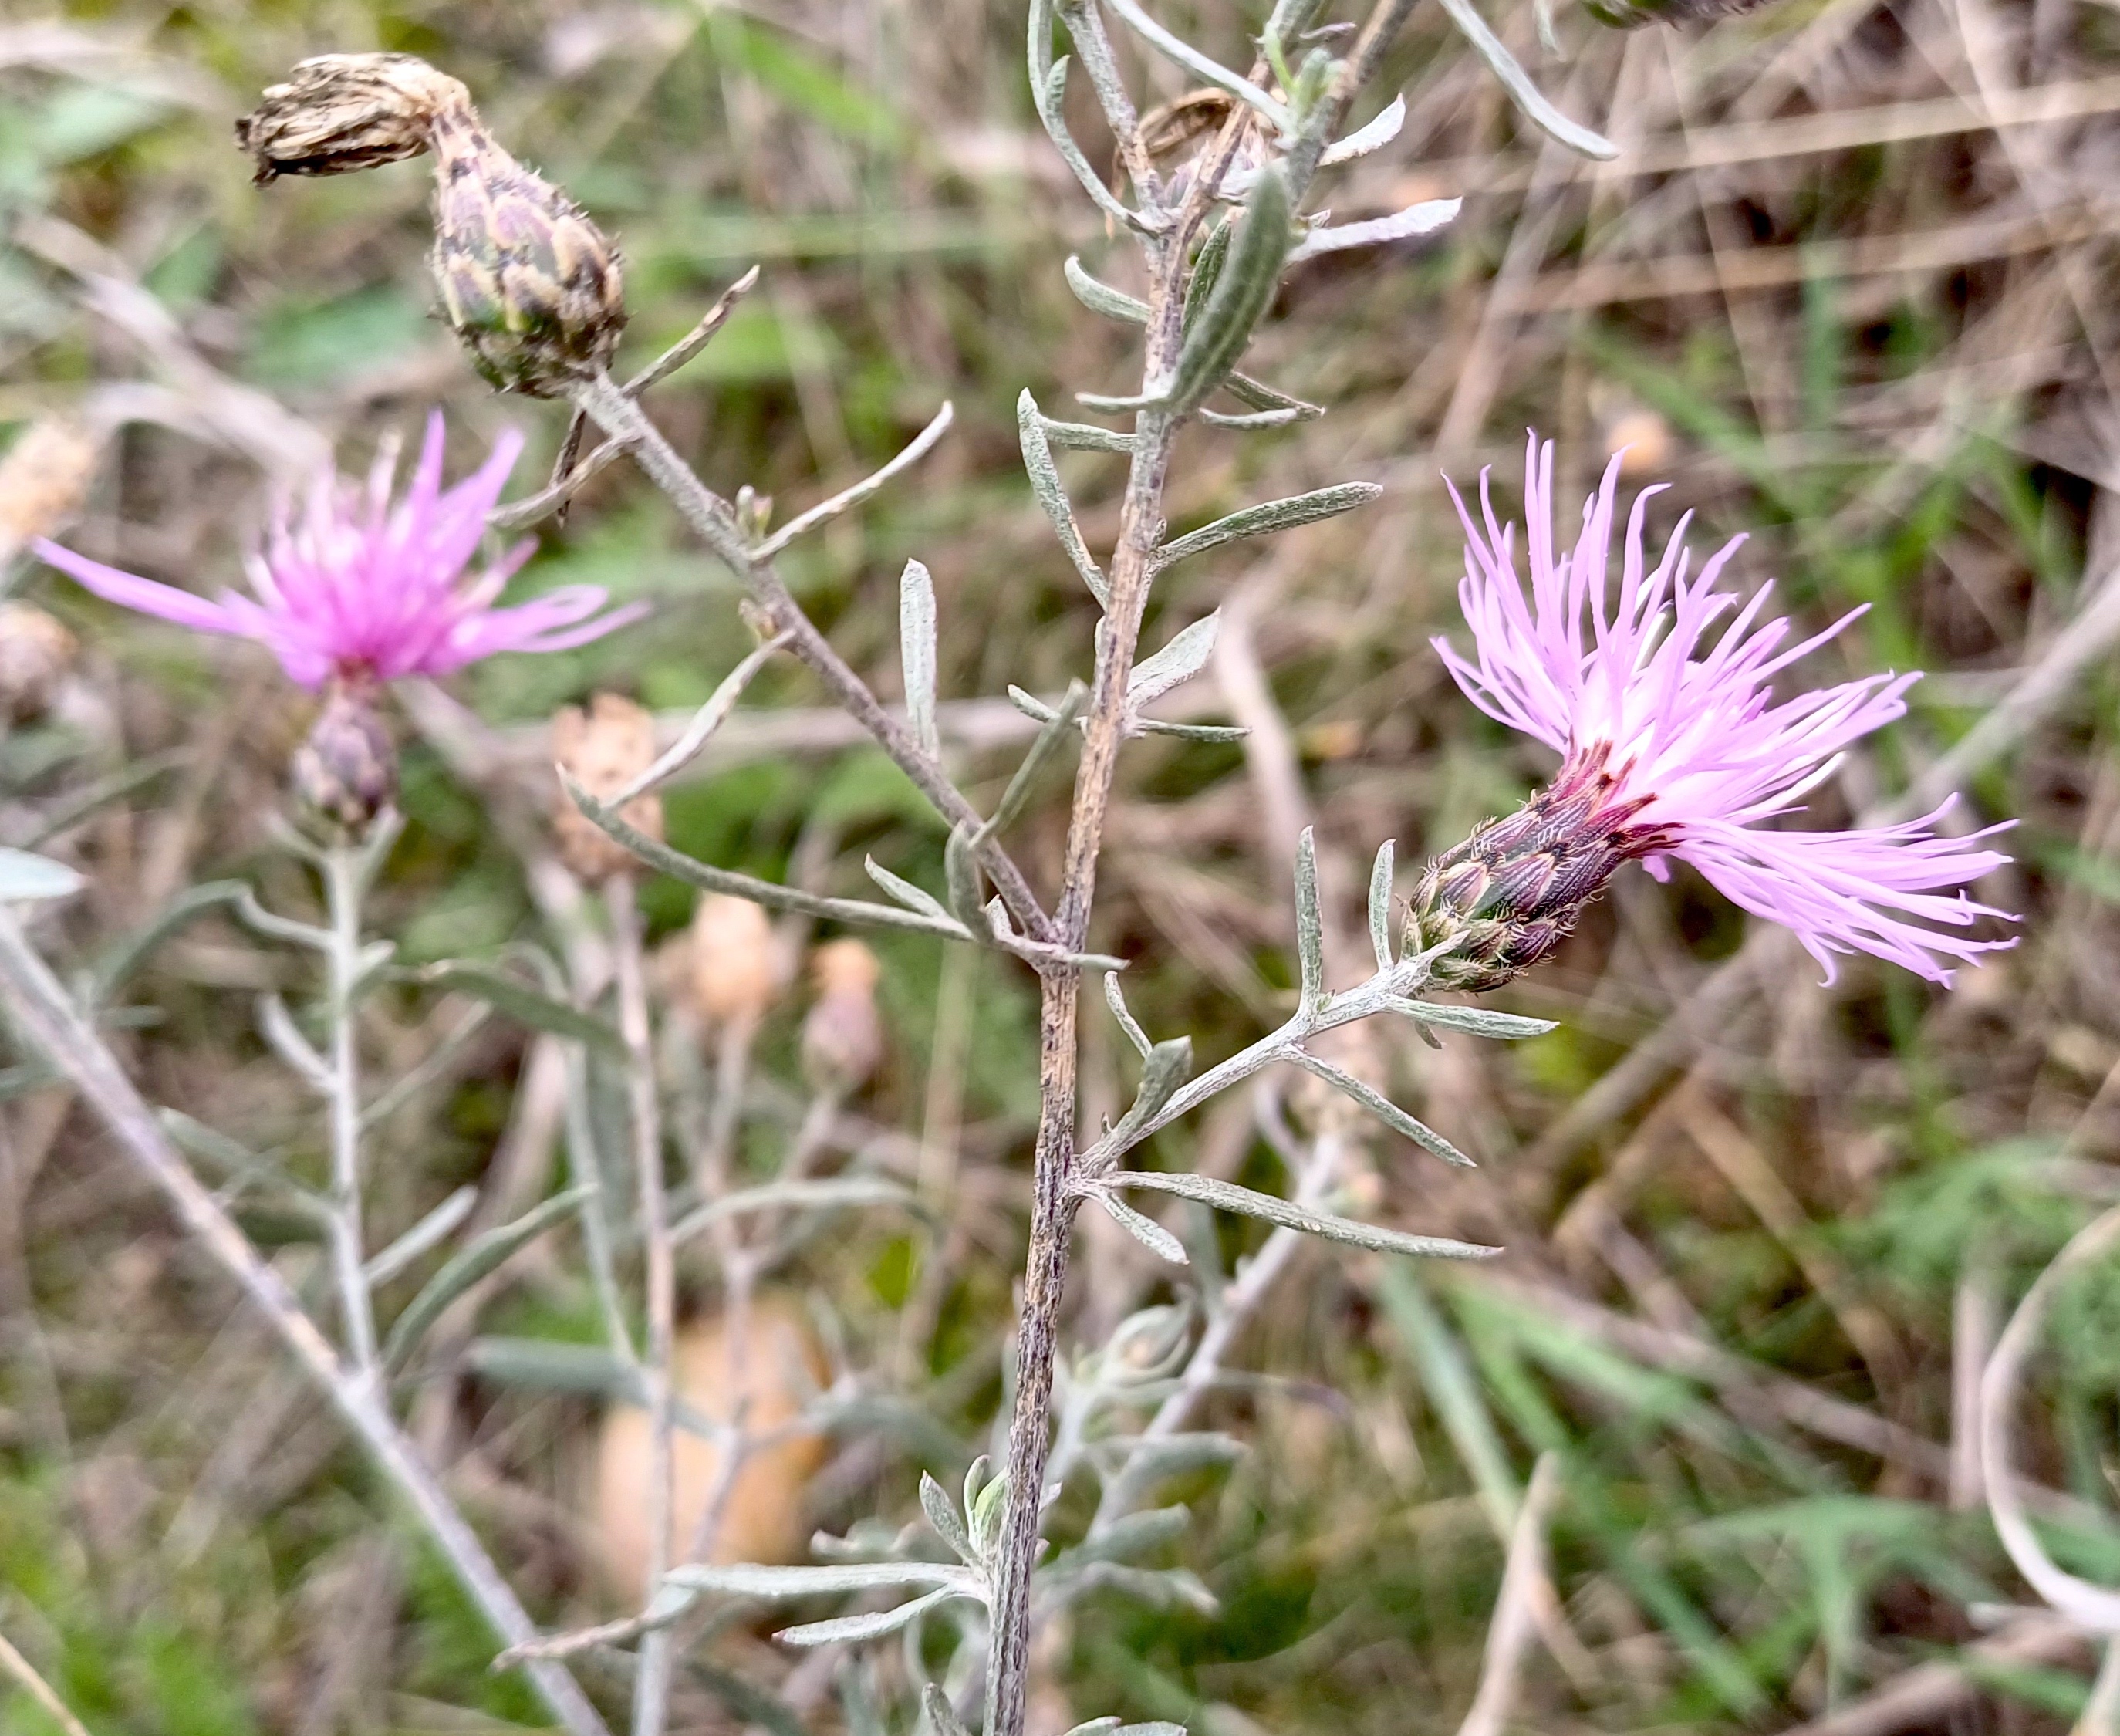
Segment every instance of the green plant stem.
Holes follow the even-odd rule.
[[[183,1225],[263,1312],[291,1353],[332,1402],[368,1450],[371,1462],[405,1499],[495,1633],[510,1646],[534,1644],[538,1631],[472,1531],[397,1422],[373,1373],[351,1367],[321,1333],[274,1268],[260,1256],[211,1191],[200,1184],[103,1040],[29,943],[13,910],[0,906],[0,996],[20,1031],[72,1080],[84,1102],[169,1199]],[[542,1698],[569,1736],[610,1736],[600,1715],[565,1668],[542,1659],[528,1666]]]
[[[675,1315],[675,1275],[662,1171],[662,1144],[645,980],[644,925],[631,872],[621,872],[605,882],[604,897],[611,923],[620,1031],[625,1048],[628,1100],[644,1245],[647,1303],[646,1353],[640,1368],[650,1418],[650,1469],[646,1497],[648,1540],[644,1608],[653,1604],[668,1568],[673,1497],[675,1397],[672,1372]],[[658,1627],[644,1635],[637,1657],[632,1736],[660,1736],[665,1724],[674,1654],[669,1630]]]
[[[365,849],[342,845],[332,848],[323,859],[330,923],[328,1003],[330,1040],[331,1245],[347,1354],[356,1369],[366,1374],[379,1366],[372,1292],[367,1278],[362,1222],[360,1143],[361,1118],[355,1000],[361,965],[360,920],[367,864]]]

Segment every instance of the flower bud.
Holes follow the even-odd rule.
[[[53,533],[70,520],[85,500],[99,457],[98,444],[81,426],[67,419],[53,416],[30,424],[0,459],[0,561],[5,561],[30,540]]]
[[[584,212],[556,187],[521,164],[495,142],[475,114],[467,109],[443,117],[433,133],[437,158],[436,235],[431,263],[446,316],[481,374],[498,389],[538,396],[559,396],[569,379],[602,369],[610,359],[626,319],[616,252]]]
[[[430,147],[435,123],[444,114],[472,112],[467,87],[414,56],[393,54],[347,54],[318,56],[297,63],[286,82],[267,88],[258,109],[235,123],[237,143],[255,161],[255,180],[263,184],[282,175],[326,175],[351,172],[418,156]]]
[[[49,710],[78,649],[74,635],[62,624],[45,612],[23,603],[0,603],[0,714],[14,724],[32,721]]]
[[[1619,783],[1600,756],[1567,767],[1557,782],[1537,793],[1515,813],[1479,827],[1467,840],[1430,861],[1412,900],[1405,932],[1405,949],[1415,953],[1448,947],[1430,967],[1431,986],[1477,994],[1500,987],[1550,956],[1620,865],[1668,846],[1669,839],[1659,827],[1634,823],[1642,802],[1619,798]]]
[[[826,942],[814,952],[811,966],[818,995],[803,1023],[800,1051],[806,1077],[818,1091],[844,1095],[857,1090],[873,1075],[883,1056],[883,1036],[874,994],[881,968],[873,952],[860,941],[847,938]]]
[[[588,793],[601,800],[614,795],[649,768],[654,758],[654,728],[652,715],[634,702],[612,694],[594,695],[586,714],[579,707],[565,707],[553,717],[551,746],[556,762]],[[553,809],[553,827],[562,861],[581,879],[593,883],[636,867],[636,859],[577,809],[562,789]],[[663,834],[661,798],[651,792],[629,801],[619,813],[629,826],[659,840]]]
[[[781,985],[777,943],[770,919],[763,908],[746,899],[707,892],[699,901],[690,929],[690,986],[695,1008],[710,1026],[723,1028],[757,1024],[769,1009]]]
[[[329,689],[323,708],[291,761],[291,782],[297,817],[308,829],[334,842],[358,842],[393,799],[398,788],[398,762],[393,744],[376,708],[376,691],[372,683],[335,680]]]

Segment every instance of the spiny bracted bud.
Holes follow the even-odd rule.
[[[79,647],[73,634],[53,617],[30,605],[12,601],[0,604],[0,716],[12,724],[30,723],[49,710]]]
[[[587,215],[560,189],[522,164],[493,139],[460,82],[411,55],[360,54],[323,56],[299,63],[288,83],[268,88],[259,108],[237,124],[238,142],[253,156],[261,183],[285,174],[327,175],[355,171],[432,151],[436,159],[435,244],[430,258],[444,314],[481,375],[499,389],[539,396],[560,396],[568,381],[602,368],[614,351],[625,319],[617,253]]]
[[[236,141],[254,159],[256,181],[265,184],[282,175],[326,175],[351,172],[418,156],[430,147],[435,125],[444,114],[472,112],[467,87],[414,56],[394,54],[345,54],[319,56],[297,63],[286,82],[267,87],[257,109],[236,122]]]
[[[613,694],[594,695],[588,711],[569,705],[553,718],[551,745],[556,761],[590,794],[603,801],[620,793],[653,762],[654,729],[653,716],[635,703]],[[560,854],[568,868],[583,880],[595,883],[639,866],[634,856],[581,813],[562,789],[553,807],[553,825]],[[651,792],[632,798],[620,810],[620,817],[633,828],[659,840],[663,834],[661,798]]]
[[[396,796],[398,765],[393,744],[377,708],[378,688],[372,681],[339,679],[330,684],[323,709],[291,761],[291,783],[297,817],[305,828],[332,842],[359,842]]]
[[[432,267],[447,318],[481,375],[499,389],[547,397],[561,393],[567,381],[603,368],[615,350],[626,319],[616,251],[587,215],[558,188],[527,168],[495,142],[477,116],[467,110],[441,119],[433,134],[437,158],[436,230]]]
[[[1448,947],[1431,964],[1429,981],[1433,987],[1474,994],[1489,992],[1515,979],[1550,956],[1620,865],[1668,846],[1670,840],[1660,828],[1634,823],[1643,801],[1624,796],[1602,750],[1566,763],[1553,784],[1535,794],[1514,814],[1481,826],[1467,840],[1431,860],[1414,896],[1403,939],[1410,954]]]

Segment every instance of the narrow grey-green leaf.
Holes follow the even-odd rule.
[[[1117,975],[1112,974],[1104,977],[1104,988],[1108,1006],[1116,1021],[1138,1054],[1145,1058],[1151,1053],[1152,1045],[1146,1033],[1132,1015],[1127,1003]]]
[[[1395,860],[1395,840],[1388,839],[1380,845],[1374,859],[1369,893],[1367,915],[1375,959],[1379,972],[1392,970],[1394,961],[1390,919]]]
[[[1068,449],[1093,450],[1130,454],[1137,448],[1137,441],[1132,434],[1090,424],[1058,421],[1041,416],[1040,426],[1051,446]]]
[[[1236,431],[1269,430],[1290,426],[1299,421],[1313,419],[1302,407],[1292,406],[1267,409],[1245,414],[1230,414],[1203,408],[1198,413],[1201,420],[1208,425]],[[1237,377],[1232,376],[1231,386],[1234,396]]]
[[[864,858],[864,868],[872,880],[890,897],[908,909],[945,922],[952,920],[943,904],[922,888],[883,868],[871,855]]]
[[[1341,1217],[1211,1176],[1191,1173],[1126,1171],[1114,1173],[1103,1180],[1105,1186],[1145,1189],[1174,1194],[1236,1213],[1370,1250],[1417,1256],[1459,1259],[1486,1259],[1502,1253],[1502,1249],[1453,1240],[1413,1235]]]
[[[782,1209],[811,1211],[877,1205],[900,1206],[920,1214],[926,1210],[918,1196],[904,1184],[879,1175],[845,1175],[812,1179],[795,1178],[770,1180],[717,1198],[690,1211],[673,1225],[669,1234],[673,1244],[681,1244],[716,1222],[758,1212]]]
[[[969,1566],[978,1563],[963,1518],[953,1498],[932,1476],[923,1471],[918,1487],[919,1500],[929,1523],[945,1543]]]
[[[363,1274],[372,1287],[387,1283],[447,1238],[468,1217],[478,1202],[478,1189],[468,1184],[458,1188],[407,1231],[365,1263]]]
[[[333,1072],[299,1028],[284,1002],[277,993],[267,993],[257,997],[259,1030],[276,1054],[318,1095],[328,1097],[335,1089]]]
[[[900,615],[902,665],[909,724],[916,741],[929,758],[940,757],[940,738],[937,723],[937,606],[932,578],[927,568],[919,561],[909,559],[901,575]]]
[[[157,946],[196,917],[209,910],[235,903],[249,891],[243,882],[221,881],[199,884],[179,893],[145,923],[112,943],[97,960],[91,970],[93,992],[98,1003],[109,998]]]
[[[1281,135],[1292,134],[1295,127],[1288,107],[1234,71],[1212,59],[1151,17],[1135,0],[1105,0],[1105,3],[1146,43],[1197,79],[1225,91],[1254,109]]]
[[[958,1716],[946,1692],[938,1684],[930,1682],[923,1685],[922,1695],[923,1709],[936,1736],[971,1736],[971,1733]]]
[[[970,843],[974,850],[1013,824],[1025,809],[1045,771],[1062,750],[1087,706],[1088,688],[1078,680],[1072,682],[1058,710],[1039,733],[1011,779],[993,815],[983,825]]]
[[[1204,308],[1227,260],[1232,225],[1225,219],[1217,223],[1202,246],[1193,263],[1192,275],[1187,284],[1185,304],[1182,318],[1182,332],[1189,333]]]
[[[1386,1003],[1390,1010],[1431,1026],[1491,1039],[1523,1040],[1546,1035],[1558,1028],[1557,1022],[1516,1015],[1490,1009],[1393,998]]]
[[[1201,724],[1136,717],[1132,725],[1146,733],[1197,742],[1224,744],[1243,740],[1252,733],[1247,726]]]
[[[1063,263],[1063,277],[1077,300],[1089,310],[1119,322],[1145,326],[1150,312],[1146,303],[1105,283],[1090,274],[1076,255],[1070,255]]]
[[[24,850],[0,847],[0,901],[42,901],[70,896],[86,883],[77,871],[51,859]]]
[[[1128,705],[1137,707],[1148,705],[1199,673],[1212,656],[1219,630],[1219,608],[1183,628],[1159,650],[1134,667],[1129,674],[1127,692]]]
[[[1238,539],[1277,533],[1337,516],[1374,501],[1384,492],[1379,485],[1351,482],[1240,510],[1156,549],[1154,559],[1160,568]]]
[[[1189,1077],[1192,1070],[1192,1043],[1189,1036],[1183,1036],[1153,1045],[1146,1059],[1141,1081],[1134,1101],[1110,1135],[1116,1148],[1125,1149],[1140,1129],[1153,1119]]]
[[[1058,539],[1084,584],[1102,605],[1109,605],[1109,584],[1088,550],[1051,454],[1044,418],[1027,388],[1018,398],[1020,444],[1026,473],[1039,503],[1053,527]]]
[[[961,824],[953,829],[945,845],[946,889],[950,909],[956,919],[974,935],[984,933],[986,928],[980,875],[970,832]]]
[[[1286,180],[1278,165],[1271,165],[1261,175],[1247,203],[1244,217],[1231,242],[1228,258],[1193,329],[1184,342],[1167,396],[1174,414],[1188,414],[1225,380],[1247,347],[1256,326],[1272,300],[1290,244],[1290,202]]]
[[[480,1337],[467,1346],[464,1360],[472,1371],[499,1385],[594,1396],[639,1405],[646,1399],[639,1371],[602,1347],[555,1340],[514,1337]]]
[[[623,1054],[623,1045],[615,1027],[595,1016],[537,989],[495,966],[469,961],[449,961],[430,966],[410,974],[410,980],[422,986],[461,993],[485,1003],[525,1026],[580,1042],[615,1055]]]
[[[1122,1436],[1113,1443],[1126,1450],[1128,1477],[1138,1486],[1157,1478],[1184,1475],[1201,1469],[1234,1464],[1246,1456],[1248,1450],[1244,1441],[1222,1432],[1189,1431],[1173,1436],[1128,1440]]]
[[[794,1626],[777,1631],[773,1636],[784,1645],[805,1647],[858,1641],[899,1631],[930,1610],[952,1599],[972,1595],[967,1592],[946,1587],[908,1601],[890,1610],[831,1618]]]
[[[1388,244],[1429,234],[1455,218],[1462,205],[1462,198],[1425,201],[1384,217],[1312,230],[1290,254],[1290,264],[1300,263],[1329,253],[1363,247]]]
[[[1318,880],[1314,829],[1306,826],[1299,837],[1294,873],[1301,1005],[1307,1011],[1324,998],[1323,930]]]
[[[943,935],[961,940],[970,938],[974,930],[895,906],[864,901],[820,896],[701,863],[638,831],[561,770],[562,788],[586,818],[650,868],[700,889],[742,896],[771,909],[786,910],[830,920]]]
[[[1123,1202],[1107,1189],[1097,1188],[1090,1190],[1099,1205],[1113,1222],[1160,1259],[1175,1265],[1190,1264],[1183,1244],[1170,1231]]]
[[[970,1571],[962,1566],[909,1561],[816,1566],[692,1563],[674,1568],[667,1576],[668,1583],[704,1591],[773,1599],[900,1587],[918,1587],[959,1590],[977,1595],[979,1582]]]
[[[1354,1075],[1304,1050],[1298,1050],[1290,1058],[1313,1074],[1341,1090],[1402,1135],[1456,1166],[1475,1167],[1474,1161],[1444,1137]]]
[[[1551,103],[1485,21],[1470,0],[1442,0],[1444,10],[1525,114],[1552,137],[1580,154],[1597,161],[1611,161],[1619,155],[1617,147],[1602,136],[1567,117]]]
[[[1094,1560],[1124,1560],[1179,1540],[1189,1527],[1191,1515],[1185,1506],[1177,1506],[1133,1512],[1098,1528],[1062,1557],[1068,1565]]]
[[[594,1190],[582,1185],[551,1198],[520,1217],[476,1237],[442,1266],[395,1319],[383,1352],[384,1366],[393,1371],[403,1368],[419,1342],[450,1304],[539,1235],[568,1216]]]
[[[1052,58],[1052,0],[1034,0],[1029,9],[1029,56],[1032,95],[1041,121],[1053,144],[1090,198],[1109,215],[1137,230],[1147,231],[1146,221],[1113,193],[1090,163],[1066,125],[1064,105],[1070,57]]]

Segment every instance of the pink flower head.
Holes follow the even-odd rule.
[[[119,571],[41,539],[34,546],[44,559],[107,600],[198,631],[252,639],[267,645],[295,682],[314,690],[336,675],[353,681],[444,674],[500,651],[560,651],[592,641],[644,613],[641,603],[602,612],[608,595],[600,586],[570,585],[514,607],[491,606],[535,546],[523,541],[467,584],[462,582],[523,442],[513,430],[504,433],[483,466],[451,489],[441,488],[444,423],[439,412],[430,417],[425,442],[403,499],[393,502],[395,447],[379,453],[365,488],[346,477],[319,477],[301,513],[284,510],[248,565],[253,597],[226,590],[216,600]]]
[[[2009,859],[1978,845],[2004,826],[1956,838],[1936,831],[1951,800],[1917,821],[1848,831],[1788,831],[1767,825],[1834,775],[1850,743],[1901,716],[1915,675],[1873,675],[1776,701],[1773,678],[1844,629],[1862,610],[1792,645],[1790,621],[1765,614],[1771,583],[1743,602],[1716,584],[1743,538],[1732,539],[1689,579],[1683,518],[1653,571],[1645,550],[1644,516],[1654,486],[1636,496],[1627,523],[1618,595],[1607,594],[1620,458],[1615,456],[1585,509],[1573,552],[1556,548],[1552,513],[1553,446],[1529,441],[1525,491],[1529,595],[1515,568],[1514,528],[1499,524],[1481,474],[1483,532],[1451,486],[1468,538],[1460,603],[1475,638],[1475,662],[1434,641],[1460,687],[1483,711],[1564,756],[1557,785],[1602,784],[1597,807],[1620,828],[1625,850],[1663,878],[1665,854],[1686,860],[1741,909],[1789,928],[1834,979],[1836,954],[1867,952],[1946,984],[1952,966],[2013,941],[1977,941],[1948,932],[2005,913],[1973,901],[1963,889]]]

